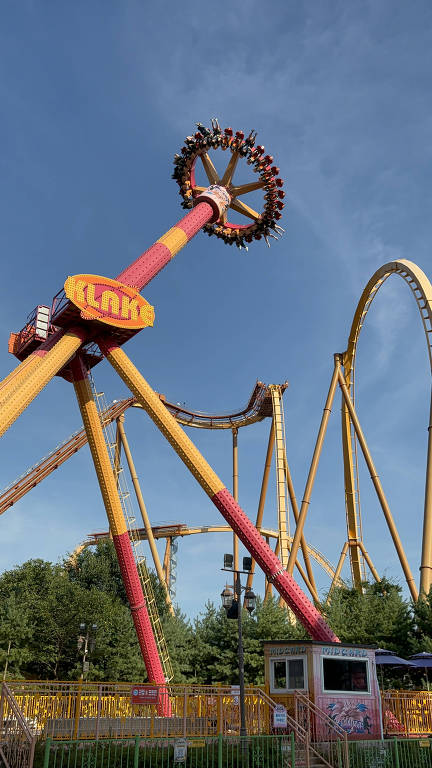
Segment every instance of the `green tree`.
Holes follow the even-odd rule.
[[[174,673],[173,683],[180,683],[192,682],[194,678],[194,672],[192,660],[193,650],[195,640],[193,628],[190,623],[182,613],[177,609],[174,616],[166,615],[162,622],[166,641]]]
[[[427,596],[422,595],[418,601],[413,604],[413,609],[414,629],[412,639],[412,647],[411,652],[416,653],[424,651],[432,654],[432,587]]]
[[[192,656],[195,681],[208,684],[219,682],[230,684],[238,684],[238,626],[236,620],[228,619],[223,608],[218,609],[211,603],[207,603],[204,613],[195,622],[195,644]],[[300,638],[306,636],[305,630],[293,619],[284,607],[279,607],[277,599],[271,598],[265,603],[258,598],[255,614],[251,615],[244,609],[242,616],[242,628],[244,656],[245,682],[250,685],[258,685],[264,683],[264,667],[263,640],[279,640]]]
[[[33,630],[28,612],[17,600],[16,595],[12,593],[0,601],[0,669],[7,673],[8,678],[17,678],[22,677],[26,666],[31,657],[29,642]]]
[[[402,596],[400,587],[383,578],[380,583],[364,584],[362,593],[355,589],[337,588],[333,591],[331,603],[324,608],[326,618],[333,630],[343,642],[366,644],[373,644],[390,649],[402,656],[410,651],[413,628],[413,622],[410,605]]]
[[[76,583],[87,589],[96,589],[118,598],[127,606],[127,600],[114,545],[112,540],[105,540],[85,549],[75,557],[69,556],[64,562],[64,567],[71,582]]]

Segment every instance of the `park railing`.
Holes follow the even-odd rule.
[[[404,736],[427,735],[432,734],[432,692],[426,691],[399,691],[382,691],[381,695],[383,730],[385,736]]]
[[[155,703],[132,704],[132,683],[113,683],[38,681],[16,681],[8,683],[25,719],[34,723],[38,736],[57,740],[74,739],[102,739],[112,737],[123,738],[139,735],[153,738],[175,736],[216,736],[220,733],[227,735],[240,733],[239,691],[235,688],[218,686],[201,686],[179,685],[149,686],[153,691],[157,688],[157,700],[169,699],[172,716],[168,718],[159,717]],[[246,687],[245,694],[246,727],[249,734],[269,733],[274,703],[258,687]]]
[[[163,739],[144,739],[140,737],[124,739],[53,741],[49,739],[41,745],[36,757],[34,768],[87,768],[91,766],[102,768],[173,768],[178,765],[179,749],[184,753],[182,763],[185,768],[312,768],[326,765],[312,754],[306,759],[304,754],[298,750],[293,734],[248,736],[243,740],[238,736],[220,736],[214,737],[200,737],[181,739],[170,737]],[[349,768],[432,768],[432,749],[430,739],[395,739],[383,740],[361,740],[348,742]],[[335,764],[335,768],[342,766],[340,762]]]
[[[322,710],[315,705],[308,697],[297,691],[294,695],[295,711],[295,720],[308,734],[310,742],[310,751],[320,759],[321,763],[331,768],[335,765],[339,768],[349,768],[348,740],[346,731],[340,726]]]
[[[403,739],[394,738],[381,741],[362,740],[349,742],[349,750],[350,768],[432,768],[432,754],[431,741],[427,739]]]
[[[293,739],[288,735],[255,735],[242,739],[238,736],[220,736],[212,737],[178,739],[171,737],[164,739],[143,739],[139,737],[118,740],[53,742],[48,738],[39,760],[41,764],[34,768],[62,768],[96,766],[100,768],[131,768],[152,767],[175,768],[179,763],[180,751],[183,758],[180,763],[187,768],[294,768],[298,766]]]
[[[0,765],[4,764],[4,768],[32,768],[36,737],[26,719],[23,715],[17,702],[7,684],[4,681],[1,685],[0,702]]]

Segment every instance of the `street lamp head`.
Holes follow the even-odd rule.
[[[80,623],[79,628],[79,629],[81,633],[85,632],[86,628],[86,624],[84,623]]]
[[[221,595],[222,601],[222,606],[226,609],[224,610],[228,611],[232,605],[234,596],[232,591],[227,585],[223,591],[222,591]]]
[[[227,569],[233,569],[233,565],[234,559],[232,554],[224,554],[224,568]]]
[[[248,588],[245,592],[244,602],[244,606],[248,611],[251,614],[254,610],[256,606],[256,596],[252,589]]]

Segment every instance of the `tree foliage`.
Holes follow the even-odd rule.
[[[78,679],[82,670],[82,655],[76,646],[80,623],[97,626],[94,649],[89,657],[90,665],[88,679],[109,680],[146,681],[146,675],[113,545],[109,540],[55,565],[36,558],[0,575],[0,670],[8,663],[8,676],[38,679]],[[420,650],[432,651],[432,592],[414,606],[403,599],[400,587],[384,579],[378,584],[364,584],[363,594],[353,589],[335,588],[331,603],[322,609],[336,634],[345,642],[383,646],[405,657]],[[194,682],[198,684],[224,683],[229,685],[238,683],[238,621],[228,619],[223,609],[208,603],[192,624],[178,609],[173,617],[168,612],[163,588],[152,574],[153,586],[174,670],[174,682]],[[263,640],[307,639],[305,630],[284,607],[280,607],[277,598],[264,602],[258,598],[255,613],[242,612],[245,676],[247,684],[262,684],[264,680]]]
[[[384,579],[380,582],[371,584],[365,583],[362,593],[355,589],[339,588],[334,590],[330,605],[324,607],[325,616],[333,630],[342,641],[353,643],[368,644],[375,644],[379,647],[387,648],[402,656],[409,653],[412,645],[413,619],[410,604],[403,599],[400,587]]]

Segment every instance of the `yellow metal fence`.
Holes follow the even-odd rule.
[[[133,704],[131,696],[133,685],[128,683],[47,682],[19,681],[8,684],[26,720],[38,736],[56,739],[85,739],[142,736],[156,737],[181,736],[212,736],[238,733],[240,728],[238,691],[232,687],[168,685],[158,687],[158,701],[169,697],[172,714],[171,718],[161,717],[155,704]],[[258,688],[246,688],[245,697],[247,731],[251,734],[268,733],[272,717],[273,702]]]
[[[421,736],[432,735],[432,692],[426,691],[383,691],[381,696],[382,704],[383,730],[385,736]]]
[[[55,740],[131,737],[138,735],[153,737],[186,736],[194,737],[238,734],[240,726],[239,692],[236,688],[216,686],[167,685],[158,687],[158,702],[167,697],[171,703],[172,718],[160,717],[156,704],[133,704],[131,694],[134,686],[130,683],[34,681],[14,681],[7,684],[27,724],[33,733],[40,737],[50,737]],[[383,731],[385,736],[411,737],[432,735],[432,691],[383,691],[382,696]],[[270,696],[258,687],[246,687],[246,728],[250,735],[271,733],[273,710],[276,703],[283,703],[291,716],[295,717],[293,697]]]

